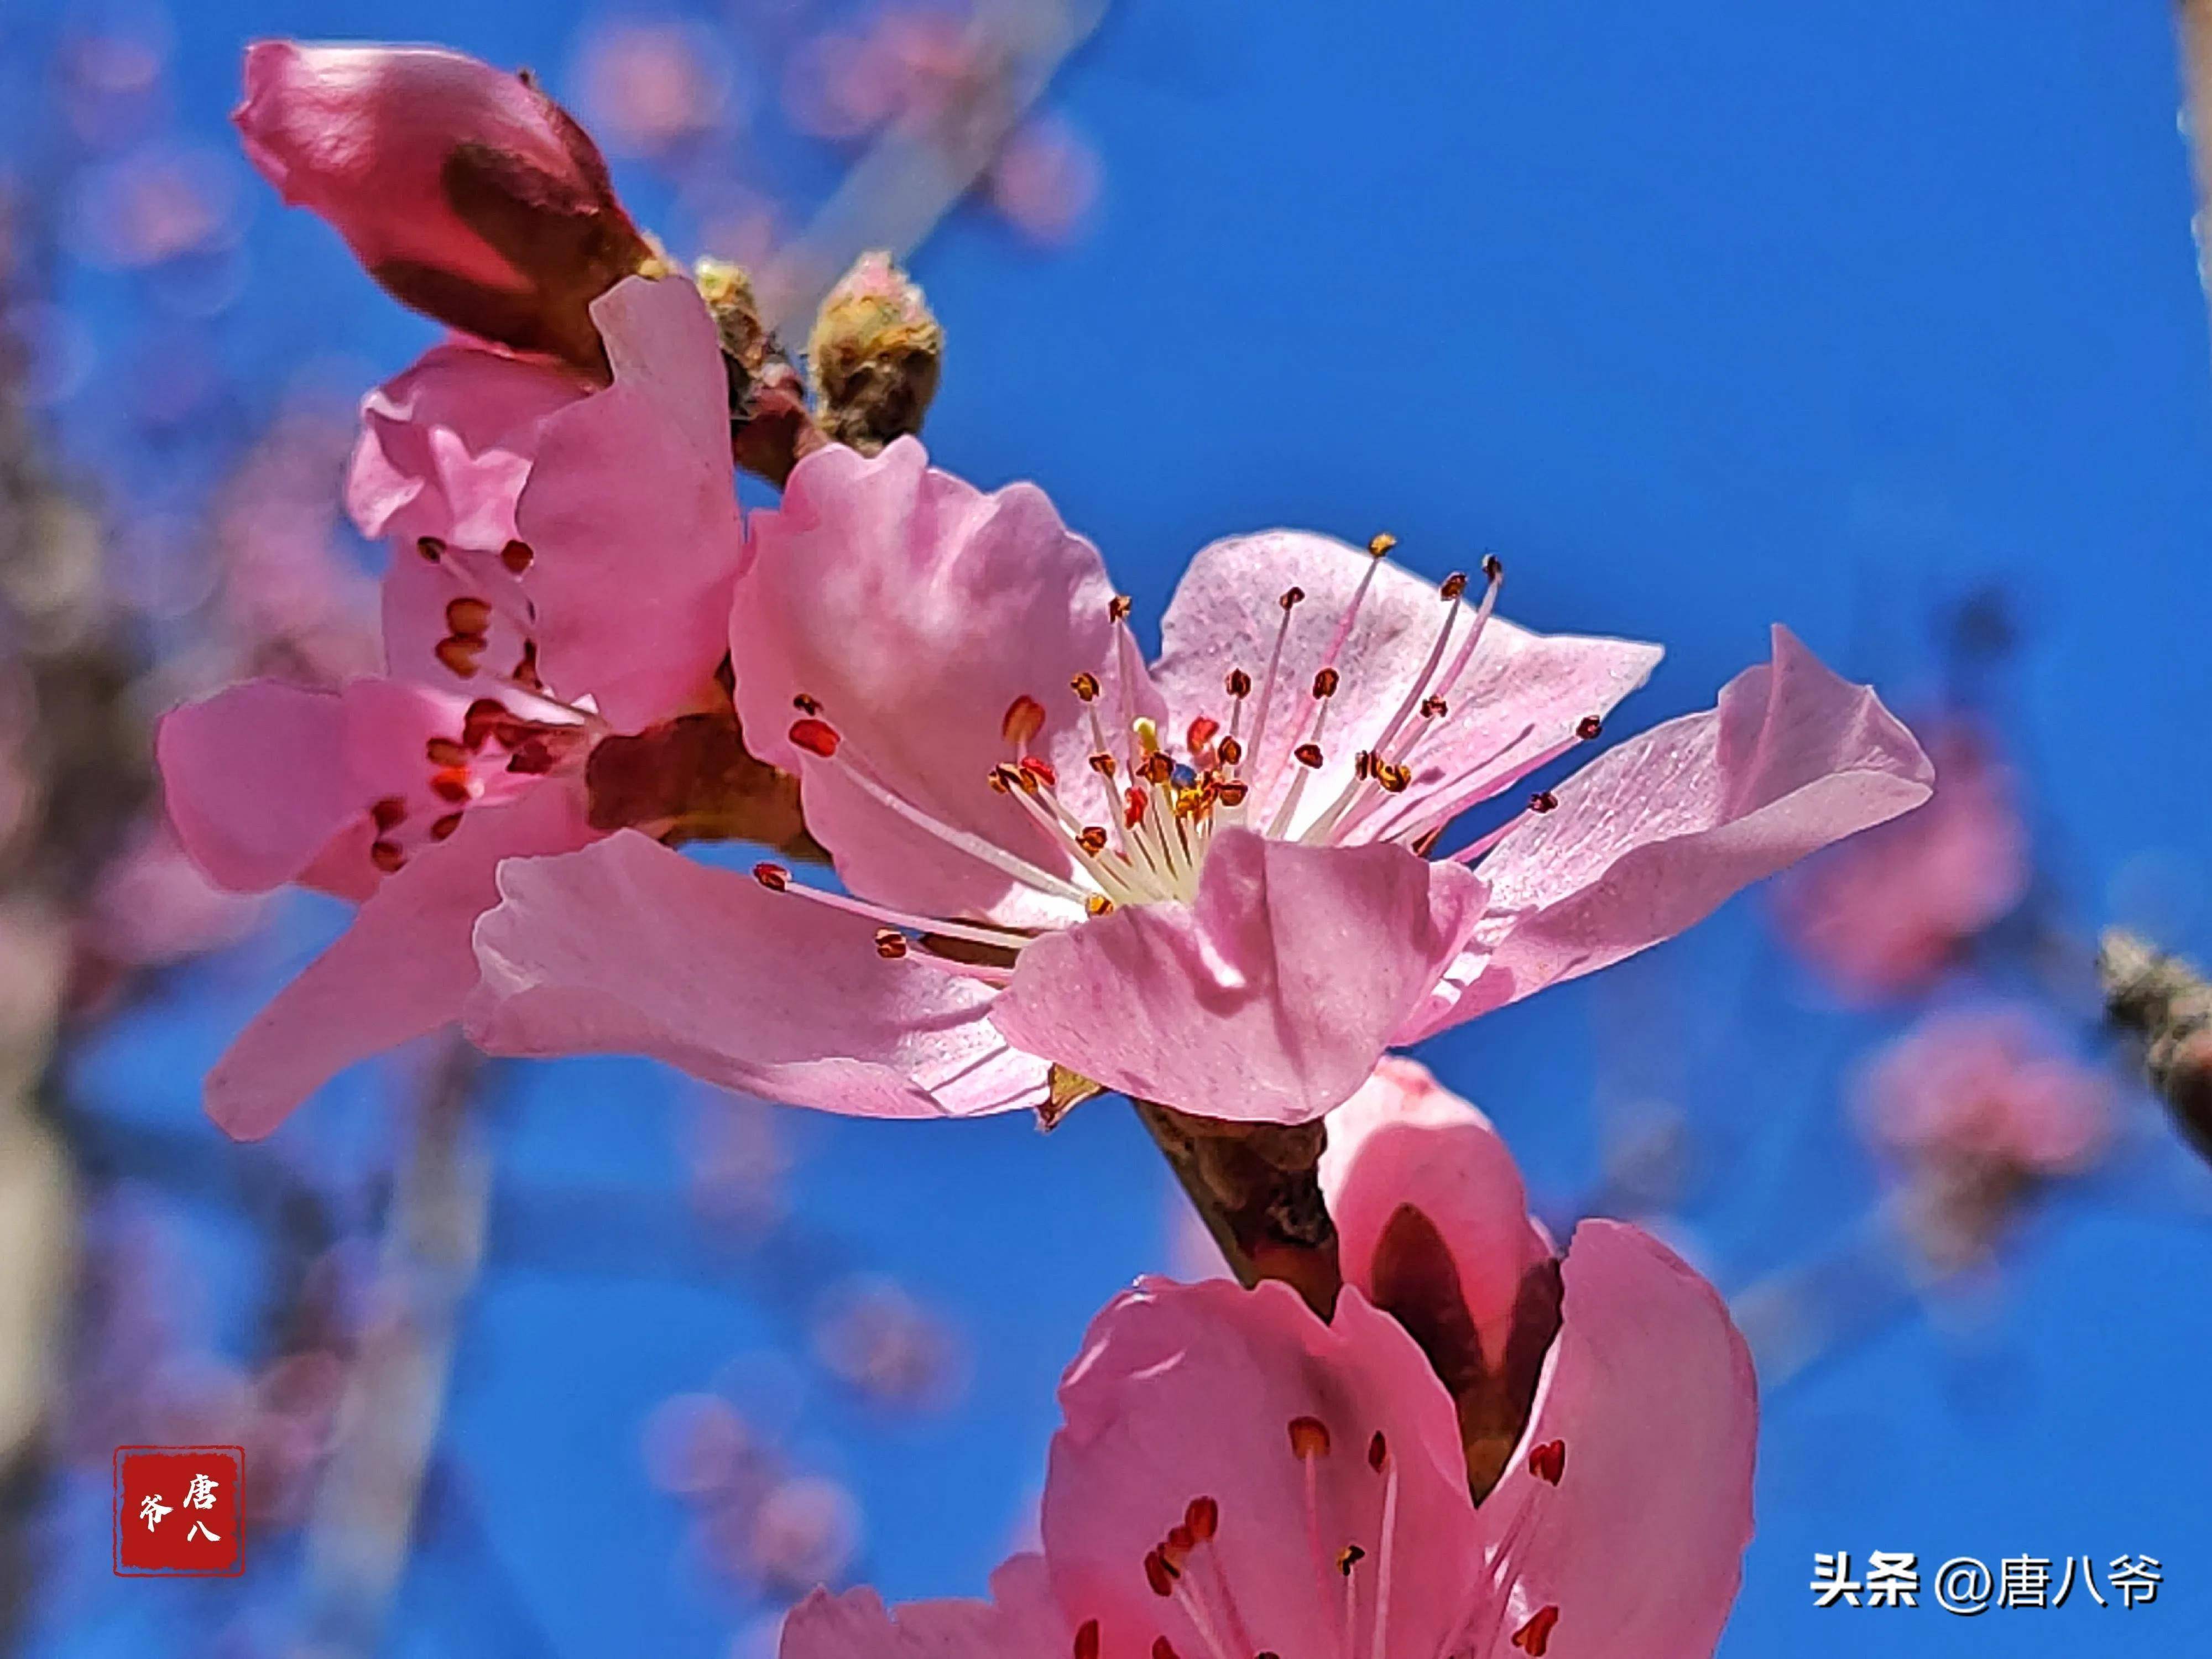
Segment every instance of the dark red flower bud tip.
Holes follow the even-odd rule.
[[[1046,720],[1046,712],[1042,703],[1031,696],[1024,694],[1012,701],[1002,719],[1002,738],[1015,747],[1027,747],[1042,730]]]

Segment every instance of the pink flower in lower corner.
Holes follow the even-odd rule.
[[[1588,1221],[1559,1261],[1528,1217],[1512,1160],[1481,1115],[1412,1066],[1394,1064],[1334,1119],[1325,1179],[1343,1220],[1346,1287],[1327,1324],[1285,1286],[1143,1280],[1099,1315],[1060,1389],[1065,1422],[1051,1444],[1039,1554],[1016,1556],[994,1577],[992,1601],[921,1603],[889,1613],[871,1590],[815,1595],[787,1621],[781,1659],[920,1659],[954,1651],[979,1659],[1532,1659],[1616,1654],[1697,1659],[1711,1652],[1735,1597],[1748,1539],[1758,1407],[1748,1355],[1716,1291],[1633,1226]]]
[[[623,283],[592,307],[616,368],[613,385],[598,392],[562,372],[470,345],[443,345],[368,400],[349,493],[362,530],[394,544],[383,598],[386,672],[325,690],[258,679],[171,711],[156,744],[169,816],[185,852],[222,889],[251,893],[295,883],[361,903],[349,929],[257,1016],[208,1078],[209,1110],[234,1135],[261,1136],[340,1068],[453,1020],[477,975],[469,936],[476,917],[496,901],[493,873],[501,858],[568,852],[596,838],[585,764],[603,738],[728,702],[715,682],[743,543],[727,451],[725,382],[714,325],[688,281]]]
[[[1869,690],[1841,682],[1780,629],[1772,661],[1732,681],[1713,712],[1670,721],[1608,752],[1472,845],[1437,851],[1453,819],[1597,736],[1605,711],[1650,672],[1658,648],[1623,641],[1534,635],[1494,616],[1497,566],[1477,605],[1462,576],[1433,586],[1380,556],[1319,536],[1279,532],[1218,542],[1198,555],[1166,613],[1159,663],[1144,665],[1099,556],[1027,484],[987,495],[939,471],[909,438],[871,459],[834,446],[799,464],[780,509],[758,514],[732,634],[739,714],[763,759],[802,775],[809,830],[832,853],[846,892],[811,887],[771,865],[752,884],[629,836],[566,860],[510,864],[477,940],[485,980],[470,1017],[477,1039],[500,1052],[647,1051],[743,1091],[840,1110],[914,1115],[1035,1107],[1095,1085],[1220,1118],[1304,1121],[1350,1097],[1385,1050],[1652,945],[1702,917],[1730,893],[1825,843],[1915,806],[1929,793],[1926,757]]]

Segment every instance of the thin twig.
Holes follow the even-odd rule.
[[[362,1333],[338,1419],[339,1445],[319,1480],[307,1528],[302,1623],[305,1650],[319,1655],[369,1656],[380,1648],[387,1610],[406,1562],[422,1488],[442,1417],[458,1326],[482,1259],[490,1188],[489,1164],[478,1142],[471,1103],[486,1062],[458,1036],[450,1039],[407,1127],[386,1218],[380,1295],[372,1326]]]

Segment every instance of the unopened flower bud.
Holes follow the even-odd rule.
[[[592,374],[605,374],[605,356],[588,311],[591,302],[627,275],[659,268],[659,257],[617,201],[603,159],[587,133],[532,81],[452,52],[426,48],[304,46],[282,41],[256,43],[246,55],[244,100],[234,115],[251,160],[290,204],[309,207],[336,227],[373,277],[401,301],[460,331],[520,350],[557,356]]]
[[[817,422],[830,438],[873,455],[898,436],[919,431],[939,382],[945,336],[918,287],[896,268],[886,252],[864,254],[825,298],[809,340],[809,365],[817,399]]]

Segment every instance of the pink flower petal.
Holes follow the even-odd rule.
[[[698,864],[629,830],[572,857],[509,863],[499,874],[501,902],[477,928],[483,985],[468,1011],[471,1036],[490,1052],[532,1055],[596,1052],[648,1053],[715,1084],[779,1100],[854,1115],[894,1116],[961,1115],[1032,1106],[1045,1098],[1046,1063],[1010,1049],[984,1017],[990,988],[908,959],[881,960],[868,921],[768,891],[750,878]]]
[[[1599,1220],[1582,1224],[1565,1257],[1564,1317],[1522,1447],[1563,1446],[1556,1486],[1519,1455],[1480,1512],[1493,1535],[1510,1532],[1504,1571],[1515,1586],[1505,1621],[1493,1632],[1471,1629],[1462,1637],[1471,1651],[1510,1659],[1510,1632],[1547,1605],[1559,1609],[1553,1647],[1558,1654],[1658,1655],[1683,1659],[1711,1655],[1740,1583],[1741,1555],[1752,1535],[1752,1483],[1757,1428],[1756,1385],[1747,1351],[1715,1290],[1646,1233],[1624,1224]]]
[[[990,1018],[1012,1042],[1117,1091],[1218,1118],[1298,1123],[1321,1115],[1359,1089],[1401,1024],[1425,1004],[1442,969],[1461,952],[1482,910],[1482,882],[1457,866],[1429,864],[1398,847],[1310,848],[1232,829],[1215,832],[1194,903],[1132,906],[1027,945]]]
[[[157,726],[155,746],[169,818],[190,858],[218,885],[235,892],[262,891],[282,885],[300,875],[334,838],[363,814],[370,799],[358,790],[346,750],[344,705],[337,693],[256,679],[168,712]]]
[[[568,697],[588,694],[616,726],[632,730],[690,708],[713,691],[712,677],[726,647],[730,592],[745,551],[729,448],[726,382],[716,328],[689,279],[629,277],[590,307],[613,367],[614,385],[547,418],[517,514],[520,535],[535,553],[526,582],[538,610],[538,672]]]
[[[362,401],[362,431],[349,466],[346,503],[362,534],[407,544],[397,553],[404,557],[423,536],[459,547],[496,553],[515,537],[514,504],[537,453],[541,422],[579,399],[586,388],[572,375],[547,364],[464,343],[438,345]]]
[[[973,915],[1020,926],[1060,924],[1081,916],[1080,906],[1018,884],[1001,871],[930,836],[870,798],[842,770],[788,742],[795,696],[812,697],[842,740],[841,753],[943,823],[998,842],[1056,876],[1073,862],[1014,803],[988,787],[992,768],[1014,757],[1001,725],[1017,698],[1033,697],[1046,713],[1042,732],[1026,748],[1055,768],[1063,795],[1091,823],[1119,807],[1111,788],[1085,765],[1094,745],[1071,678],[1095,673],[1103,688],[1097,706],[1110,731],[1124,727],[1119,626],[1108,615],[1113,591],[1096,548],[1064,527],[1047,496],[1026,483],[988,494],[929,466],[920,442],[901,438],[872,459],[833,445],[799,463],[780,507],[752,518],[756,562],[740,586],[731,631],[738,705],[749,744],[763,760],[803,774],[809,826],[854,890],[904,909],[939,915]],[[1131,648],[1135,712],[1157,713],[1158,701]]]
[[[1420,695],[1443,695],[1449,708],[1413,751],[1413,785],[1388,808],[1362,820],[1352,839],[1372,839],[1441,793],[1462,800],[1480,799],[1503,774],[1567,740],[1583,716],[1601,715],[1644,681],[1662,654],[1660,647],[1613,639],[1537,635],[1492,616],[1475,653],[1455,682],[1443,683],[1475,615],[1467,599],[1448,607],[1437,587],[1396,564],[1322,535],[1280,530],[1218,540],[1194,557],[1162,622],[1163,655],[1154,673],[1180,728],[1200,714],[1227,722],[1226,674],[1242,667],[1255,683],[1242,728],[1249,737],[1260,720],[1259,691],[1284,617],[1279,599],[1294,585],[1306,595],[1294,611],[1267,715],[1266,753],[1254,755],[1245,774],[1255,781],[1251,820],[1267,823],[1294,773],[1292,730],[1312,715],[1312,685],[1362,580],[1374,573],[1364,600],[1335,660],[1341,678],[1328,714],[1327,759],[1302,794],[1301,823],[1328,805],[1352,777],[1356,753],[1372,745],[1416,686],[1449,611],[1456,620],[1436,678]],[[1474,574],[1471,597],[1480,594],[1482,577]]]
[[[1524,1272],[1553,1255],[1550,1238],[1529,1218],[1522,1180],[1509,1150],[1481,1112],[1442,1086],[1417,1062],[1390,1056],[1381,1062],[1370,1080],[1328,1117],[1328,1140],[1319,1173],[1336,1228],[1345,1280],[1374,1297],[1376,1249],[1400,1207],[1412,1206],[1433,1223],[1451,1257],[1464,1302],[1488,1361],[1494,1365],[1505,1352]]]
[[[1099,1620],[1102,1659],[1149,1659],[1158,1636],[1187,1656],[1217,1651],[1190,1616],[1186,1598],[1164,1599],[1148,1587],[1146,1557],[1205,1499],[1214,1506],[1217,1534],[1182,1564],[1188,1583],[1208,1600],[1226,1652],[1312,1653],[1318,1633],[1344,1629],[1346,1581],[1336,1563],[1347,1545],[1363,1552],[1352,1569],[1358,1606],[1353,1653],[1426,1654],[1446,1651],[1481,1550],[1450,1401],[1407,1333],[1349,1288],[1325,1325],[1286,1286],[1269,1281],[1249,1291],[1220,1280],[1188,1286],[1146,1279],[1102,1311],[1060,1389],[1066,1424],[1053,1441],[1042,1516],[1045,1553],[1057,1599],[1070,1621]],[[1388,1576],[1387,1628],[1376,1630],[1376,1603]]]
[[[376,889],[345,933],[260,1011],[208,1075],[207,1109],[220,1126],[238,1139],[258,1139],[271,1132],[304,1099],[344,1067],[456,1019],[477,974],[469,934],[477,917],[496,901],[493,874],[501,859],[566,851],[591,839],[579,791],[551,780],[512,803],[470,810],[451,840],[427,848]]]
[[[1492,887],[1489,961],[1454,969],[1466,993],[1425,1021],[1407,1040],[1528,995],[1559,980],[1594,971],[1685,930],[1737,890],[1825,845],[1918,806],[1932,792],[1932,768],[1911,736],[1869,690],[1836,678],[1784,628],[1775,627],[1772,663],[1748,669],[1723,689],[1716,710],[1665,723],[1607,752],[1558,788],[1556,810],[1531,818],[1506,837],[1480,866]]]

